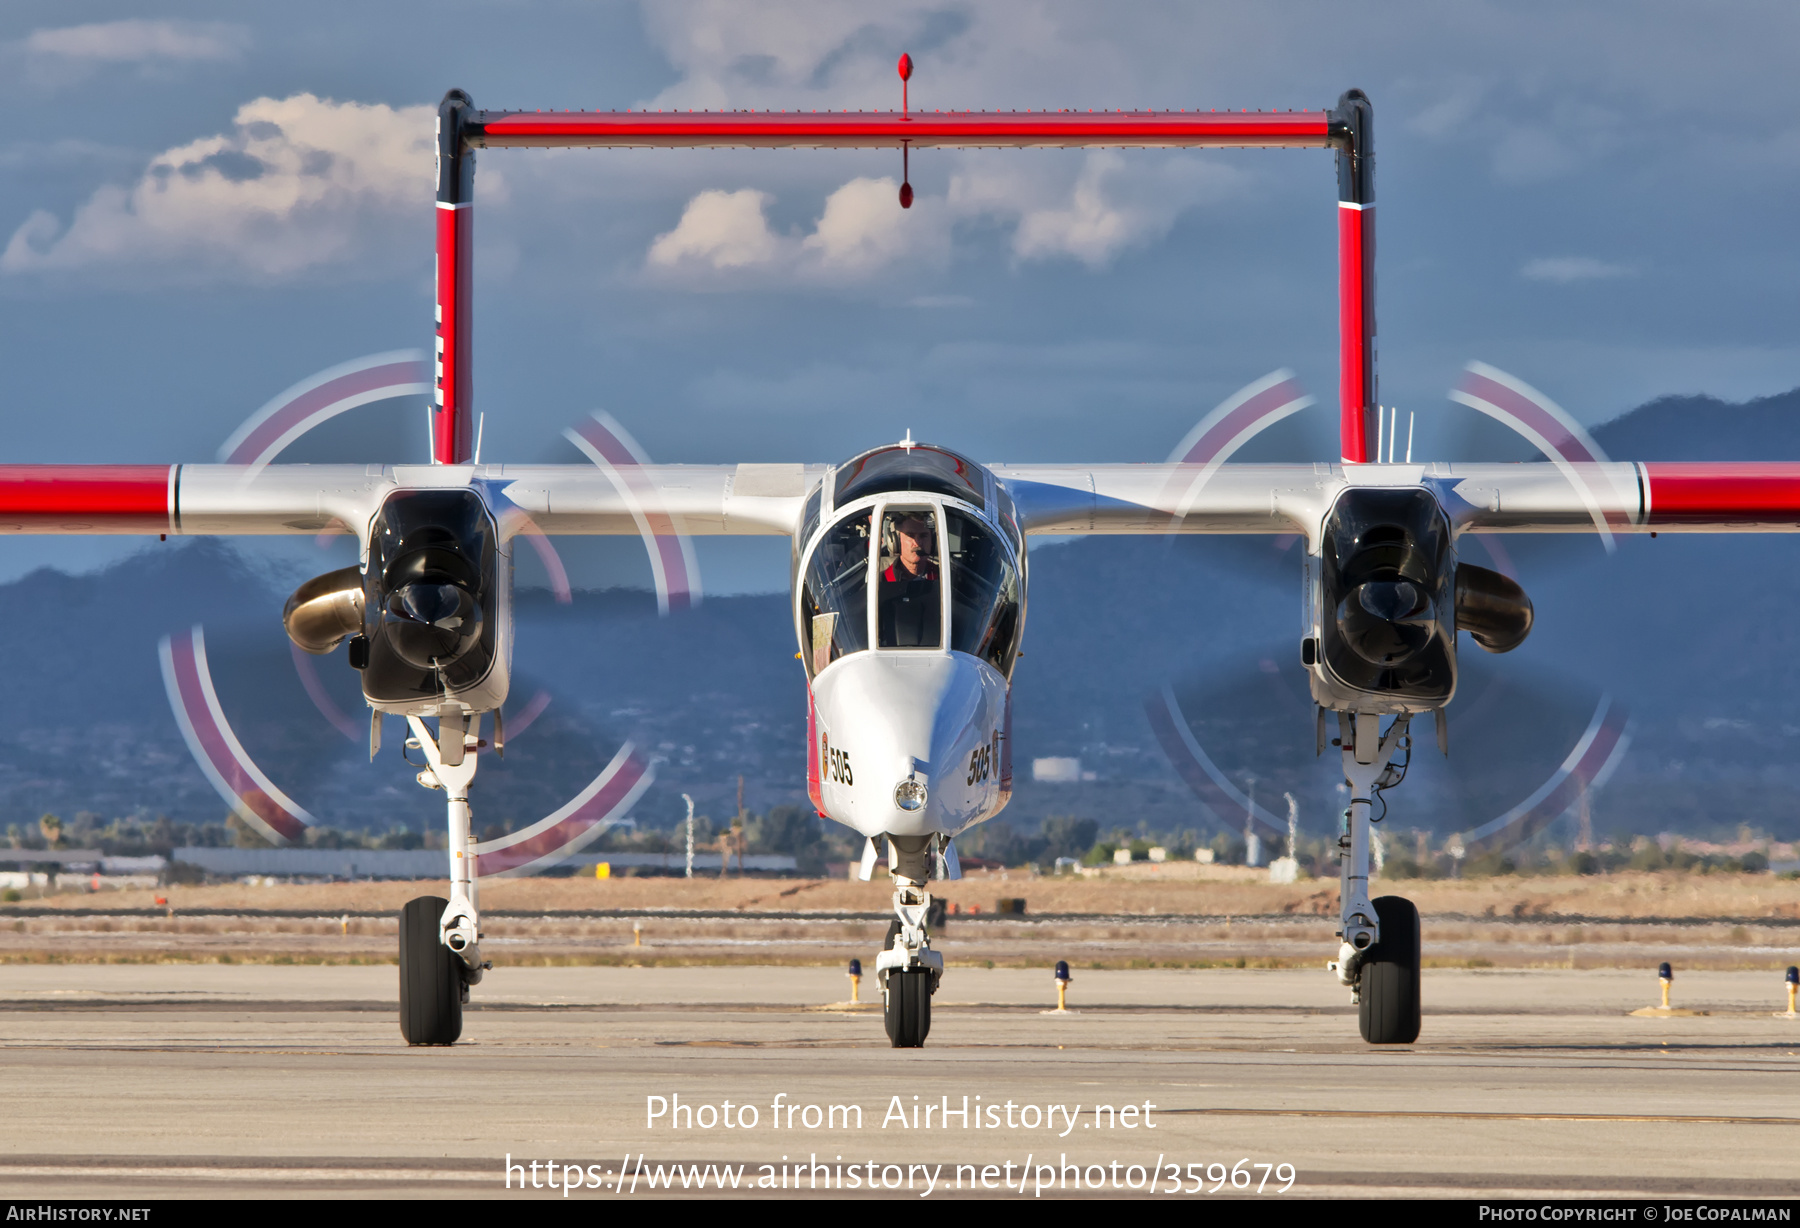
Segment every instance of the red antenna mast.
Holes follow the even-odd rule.
[[[909,142],[902,141],[903,161],[903,182],[899,190],[899,203],[903,209],[910,209],[914,198],[914,193],[910,184],[909,165]],[[897,64],[897,71],[902,81],[903,103],[902,117],[909,117],[908,85],[913,71],[913,63],[909,54],[903,53]]]

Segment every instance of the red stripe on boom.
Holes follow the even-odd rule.
[[[58,531],[166,533],[171,530],[171,467],[166,465],[0,465],[0,531],[54,532]]]
[[[1338,211],[1339,228],[1340,356],[1340,434],[1342,458],[1346,463],[1365,463],[1371,460],[1373,441],[1369,427],[1374,405],[1373,386],[1373,264],[1372,209],[1340,207]]]
[[[1800,462],[1701,463],[1651,462],[1644,464],[1649,483],[1650,524],[1777,524],[1800,525]]]
[[[698,112],[484,112],[463,131],[471,147],[838,147],[1033,147],[1326,147],[1332,139],[1326,112]]]
[[[468,462],[472,454],[471,317],[471,257],[472,211],[467,205],[455,208],[437,208],[436,261],[437,324],[436,329],[436,402],[433,421],[433,461],[444,465]]]

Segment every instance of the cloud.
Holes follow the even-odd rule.
[[[1469,77],[1461,77],[1447,82],[1433,82],[1434,88],[1421,88],[1411,82],[1400,82],[1399,89],[1403,96],[1429,93],[1430,100],[1417,107],[1405,122],[1409,130],[1429,139],[1467,139],[1470,124],[1485,100],[1490,83]]]
[[[647,30],[682,77],[646,104],[653,107],[722,108],[746,105],[746,96],[771,99],[827,88],[838,106],[884,106],[897,104],[899,83],[893,68],[897,46],[907,42],[918,52],[916,37],[930,26],[930,14],[915,3],[880,11],[861,5],[823,5],[806,0],[772,0],[749,6],[726,0],[689,0],[683,3],[645,4],[642,11]]]
[[[822,274],[836,277],[855,278],[875,274],[913,255],[935,263],[937,240],[944,232],[922,213],[908,216],[898,203],[899,185],[893,178],[857,178],[831,193],[814,231],[802,241],[803,258]]]
[[[204,63],[224,63],[239,60],[252,43],[248,29],[239,24],[158,19],[131,19],[35,30],[22,39],[0,45],[0,66],[21,65],[24,79],[33,85],[53,87],[81,83],[103,69],[129,68],[140,78],[167,78],[183,67]]]
[[[764,211],[771,198],[767,193],[746,189],[737,191],[705,190],[690,199],[675,229],[657,237],[649,249],[647,260],[652,267],[668,270],[703,268],[718,271],[772,265],[781,253],[783,242],[770,229]]]
[[[240,106],[231,131],[159,153],[134,184],[103,186],[76,210],[67,225],[49,212],[37,210],[14,232],[0,257],[0,274],[125,274],[153,280],[266,282],[288,280],[326,267],[380,275],[428,256],[435,113],[431,108],[341,103],[301,93],[284,99],[260,98]]]
[[[21,43],[27,55],[107,63],[140,63],[157,60],[181,62],[233,60],[249,46],[249,32],[242,26],[224,23],[201,23],[172,20],[131,19],[33,31]]]
[[[1106,153],[1089,158],[1064,207],[1023,210],[1013,241],[1013,251],[1022,260],[1071,257],[1093,268],[1104,267],[1123,249],[1166,234],[1178,209],[1173,202],[1129,204],[1107,196],[1105,179],[1120,172],[1122,163],[1116,154]]]
[[[1011,227],[1011,249],[1017,263],[1071,259],[1097,271],[1126,251],[1161,240],[1184,210],[1234,194],[1248,174],[1183,155],[1130,162],[1106,150],[1059,166],[1014,164],[1009,168],[968,160],[952,175],[946,196],[918,196],[910,213],[897,204],[898,183],[891,177],[854,179],[830,192],[810,233],[779,234],[766,215],[775,197],[755,189],[700,191],[688,201],[676,226],[652,240],[644,262],[648,273],[698,289],[736,289],[773,284],[839,286],[876,282],[896,268],[938,269],[948,262],[955,227]]]
[[[663,279],[712,290],[783,282],[806,285],[842,285],[863,281],[903,263],[938,265],[947,253],[947,221],[937,197],[937,217],[918,207],[909,215],[898,206],[898,183],[892,178],[856,178],[830,192],[810,232],[782,234],[771,228],[766,211],[775,198],[755,189],[701,191],[689,200],[676,227],[653,240],[646,256],[646,271]]]
[[[1592,257],[1576,256],[1540,257],[1529,260],[1522,268],[1520,275],[1527,280],[1566,284],[1582,281],[1610,279],[1630,275],[1635,271],[1628,266],[1608,263]]]
[[[1018,262],[1073,259],[1095,270],[1105,267],[1125,251],[1163,239],[1183,211],[1232,196],[1248,181],[1249,173],[1188,154],[1140,156],[1129,161],[1111,150],[1085,154],[1071,183],[1067,164],[1003,163],[970,159],[952,179],[948,200],[954,214],[968,220],[996,220],[1013,225],[1011,248]]]

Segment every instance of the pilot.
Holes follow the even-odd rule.
[[[879,639],[881,647],[939,647],[941,618],[934,527],[928,518],[914,514],[903,514],[894,526],[894,547],[892,560],[882,573],[879,613]]]
[[[896,526],[897,548],[895,560],[884,572],[883,580],[890,583],[913,580],[936,580],[936,571],[934,550],[935,534],[929,521],[916,515],[905,515]]]

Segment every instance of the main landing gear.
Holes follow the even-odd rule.
[[[893,1048],[922,1048],[930,1029],[930,1004],[943,972],[942,955],[930,949],[926,923],[933,901],[925,886],[931,875],[934,860],[940,858],[936,836],[889,837],[889,866],[895,888],[893,902],[896,918],[891,924],[884,949],[877,958],[876,969],[882,991],[886,1030]]]
[[[400,1020],[402,1035],[409,1045],[452,1045],[461,1037],[463,1007],[468,1001],[470,986],[479,983],[490,964],[480,956],[476,879],[468,791],[476,770],[479,739],[470,732],[471,715],[441,716],[436,738],[419,717],[407,717],[413,733],[406,746],[423,751],[428,765],[417,774],[420,785],[445,791],[447,799],[451,897],[417,897],[402,909],[399,940]]]
[[[1403,780],[1410,757],[1409,715],[1393,717],[1385,734],[1380,731],[1380,715],[1371,713],[1339,713],[1344,772],[1352,794],[1339,837],[1341,921],[1339,958],[1328,966],[1354,994],[1362,1037],[1371,1044],[1410,1044],[1420,1032],[1420,930],[1417,908],[1399,896],[1369,897],[1371,823],[1379,819],[1371,813],[1381,792]]]

